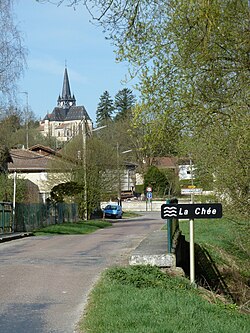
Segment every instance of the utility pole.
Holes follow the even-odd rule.
[[[28,129],[29,131],[28,124],[28,112],[29,114],[28,110],[29,112],[28,97],[28,92],[26,91],[22,92],[19,92],[26,95],[26,107],[25,118],[26,134],[26,147],[28,150],[29,146],[29,140]]]
[[[84,185],[84,201],[85,205],[84,220],[87,220],[88,216],[87,197],[87,172],[86,153],[86,120],[84,115],[82,123],[82,155],[83,153],[82,160],[83,169]]]

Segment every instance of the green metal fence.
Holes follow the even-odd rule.
[[[10,202],[0,202],[0,234],[11,233],[13,230],[13,218],[12,203]]]
[[[78,222],[78,208],[77,204],[72,204],[58,203],[53,205],[51,204],[22,204],[18,203],[20,204],[16,204],[15,215],[15,231],[19,232],[24,231],[32,231],[35,229],[45,226],[53,224],[60,224],[66,222]]]

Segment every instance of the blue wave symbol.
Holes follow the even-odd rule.
[[[177,207],[164,207],[164,216],[172,217],[176,217],[177,215]]]

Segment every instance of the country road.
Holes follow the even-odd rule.
[[[159,212],[155,213],[147,212],[143,217],[115,222],[111,228],[103,229],[88,235],[64,235],[31,237],[0,244],[0,263],[1,267],[0,278],[0,332],[7,333],[72,333],[76,331],[76,326],[82,314],[87,301],[87,297],[92,287],[104,269],[110,266],[118,264],[126,264],[131,252],[147,235],[163,226],[163,220],[161,220]]]

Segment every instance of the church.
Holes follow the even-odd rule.
[[[65,142],[70,140],[77,135],[81,133],[85,123],[87,133],[88,132],[92,132],[93,124],[84,106],[77,106],[75,96],[70,94],[71,92],[68,74],[67,67],[65,67],[63,83],[62,94],[58,96],[57,102],[57,106],[53,109],[52,113],[46,115],[44,119],[40,123],[40,129],[41,133],[45,136],[51,137],[55,137],[58,141]]]

